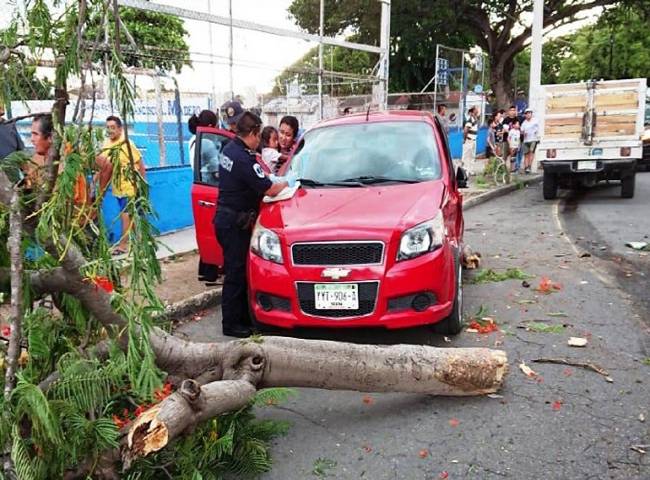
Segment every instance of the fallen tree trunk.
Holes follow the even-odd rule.
[[[177,392],[139,417],[129,429],[126,443],[122,450],[122,460],[126,467],[137,458],[162,449],[176,438],[199,423],[220,414],[245,406],[253,396],[257,388],[285,386],[380,392],[401,392],[456,396],[478,395],[496,392],[501,386],[508,368],[505,351],[480,348],[453,348],[445,349],[416,345],[379,346],[279,337],[268,337],[253,341],[241,340],[220,344],[193,344],[188,357],[194,359],[210,356],[221,359],[220,368],[223,380],[212,381],[204,386],[193,380],[185,380]]]

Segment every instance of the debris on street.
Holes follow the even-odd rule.
[[[640,241],[631,241],[633,242],[628,242],[624,245],[635,250],[650,250],[650,245],[648,242]]]
[[[481,252],[474,252],[469,245],[466,244],[463,249],[462,253],[462,257],[461,261],[464,268],[469,269],[475,269],[479,268],[481,261]]]
[[[550,279],[546,277],[542,277],[539,285],[536,290],[541,293],[548,294],[562,290],[562,285],[554,282]]]
[[[588,369],[606,377],[609,376],[608,372],[598,366],[591,363],[578,361],[560,358],[538,358],[538,359],[531,360],[536,363],[546,363],[566,365]]]
[[[586,338],[576,337],[570,337],[568,341],[568,345],[574,347],[584,347],[588,344],[588,340]]]
[[[472,280],[472,283],[477,283],[500,282],[512,279],[516,279],[525,280],[534,277],[518,268],[509,268],[504,272],[498,272],[492,269],[483,269],[477,272],[477,273]]]
[[[533,370],[524,363],[526,362],[522,362],[518,365],[521,370],[527,377],[534,378],[538,376],[538,373]]]

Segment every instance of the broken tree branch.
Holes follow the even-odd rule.
[[[21,329],[23,314],[23,258],[21,250],[23,223],[23,214],[21,204],[20,188],[16,186],[13,190],[9,220],[10,232],[8,242],[11,266],[11,317],[10,324],[11,330],[7,355],[7,369],[5,373],[5,382],[4,391],[5,399],[9,398],[15,386],[16,374],[21,348]]]
[[[559,364],[577,367],[584,368],[595,372],[606,377],[609,376],[608,372],[598,366],[591,363],[572,360],[560,358],[538,358],[538,359],[531,360],[536,363],[546,363]]]

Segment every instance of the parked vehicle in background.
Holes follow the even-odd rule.
[[[647,171],[650,170],[650,92],[646,95],[645,112],[645,128],[644,133],[642,139],[642,158],[638,165],[639,169],[642,169]]]
[[[636,165],[642,159],[642,144],[646,91],[646,79],[592,81],[581,83],[543,86],[544,109],[540,119],[542,136],[539,148],[544,175],[543,182],[544,199],[552,199],[557,196],[558,188],[573,188],[579,186],[591,186],[602,180],[621,180],[621,197],[631,199],[634,195]]]
[[[258,324],[284,328],[303,326],[324,327],[371,327],[400,328],[421,325],[437,325],[438,331],[448,334],[459,333],[462,320],[462,291],[461,256],[463,237],[462,197],[453,167],[446,136],[439,121],[429,114],[411,111],[351,115],[323,122],[307,132],[301,140],[296,153],[282,172],[300,179],[301,187],[291,199],[263,205],[253,233],[248,265],[249,293],[252,312]]]

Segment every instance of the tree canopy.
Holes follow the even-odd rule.
[[[427,2],[423,0],[406,0],[392,3],[391,20],[391,89],[405,91],[420,90],[433,74],[436,44],[465,48],[477,44],[488,54],[490,61],[490,82],[500,104],[507,104],[513,97],[513,77],[515,57],[527,47],[532,33],[531,16],[533,0],[501,0],[480,1],[472,0]],[[380,4],[374,0],[350,0],[343,2],[326,2],[325,29],[327,34],[341,34],[352,32],[363,42],[377,44],[379,37]],[[627,2],[612,0],[554,0],[545,2],[544,26],[548,28],[575,22],[577,14],[599,7],[606,7]],[[289,10],[299,26],[313,33],[318,31],[319,0],[294,0]]]

